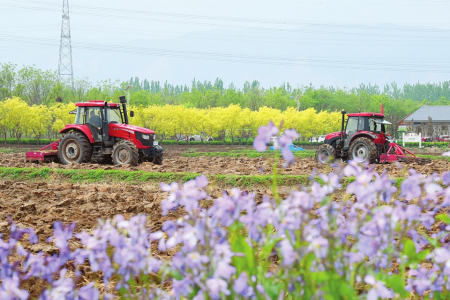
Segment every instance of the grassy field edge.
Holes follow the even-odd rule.
[[[69,170],[63,169],[39,168],[0,167],[0,179],[23,180],[41,180],[66,181],[78,183],[114,182],[139,183],[149,182],[154,183],[158,183],[163,182],[168,183],[176,181],[186,182],[196,177],[202,175],[197,173],[163,173],[139,171],[113,170],[105,170],[101,169],[93,170],[73,169]],[[217,185],[235,187],[270,186],[272,185],[273,175],[239,175],[217,174],[206,175],[210,182]],[[305,186],[309,184],[311,180],[310,175],[277,175],[277,184],[280,186],[292,186],[301,185]],[[344,188],[356,178],[349,177],[345,177],[342,183]],[[396,178],[394,183],[398,188],[404,179],[402,178]],[[316,176],[314,180],[321,184],[324,183],[322,179]]]

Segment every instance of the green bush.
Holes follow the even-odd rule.
[[[32,138],[24,138],[20,140],[20,144],[23,145],[38,145],[38,139]],[[47,139],[40,139],[39,141],[39,145],[46,145],[52,142],[56,141],[56,139],[51,139],[53,140]],[[17,139],[15,138],[7,138],[6,140],[6,144],[10,144],[11,145],[15,144],[19,144]],[[0,144],[5,144],[5,139],[0,139]]]
[[[434,147],[445,148],[449,147],[449,143],[447,142],[422,142],[422,147]],[[412,148],[417,148],[419,147],[419,143],[417,142],[405,142],[405,147]],[[403,146],[403,144],[402,140],[398,140],[397,143],[398,145]]]

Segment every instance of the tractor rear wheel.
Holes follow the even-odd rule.
[[[118,142],[113,146],[112,154],[112,158],[114,165],[123,165],[127,164],[134,165],[132,166],[137,165],[139,158],[139,154],[137,149],[135,145],[131,142],[127,140],[123,140]]]
[[[329,144],[322,144],[318,149],[316,153],[316,158],[317,162],[322,163],[327,163],[331,161],[329,160],[334,160],[334,159],[336,156],[336,151],[334,147]]]
[[[93,152],[92,146],[88,138],[83,134],[79,132],[73,131],[66,134],[61,140],[59,144],[58,151],[58,157],[61,162],[65,165],[76,163],[84,163],[89,162]]]
[[[360,159],[360,163],[364,163],[367,162],[372,163],[376,162],[377,156],[377,151],[375,143],[370,139],[365,137],[359,137],[361,138],[356,138],[351,144],[349,150],[349,155],[352,160],[357,158]]]

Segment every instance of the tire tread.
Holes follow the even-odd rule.
[[[120,165],[120,164],[116,159],[115,153],[118,147],[122,145],[125,145],[130,148],[131,152],[131,159],[129,163],[131,165],[135,166],[138,164],[139,158],[139,154],[137,149],[135,145],[131,142],[127,140],[122,140],[114,144],[112,152],[112,158],[114,165]]]
[[[370,153],[369,156],[369,163],[375,163],[377,158],[377,148],[374,142],[370,139],[366,137],[358,137],[360,138],[356,138],[351,144],[349,148],[349,155],[351,159],[354,159],[353,154],[353,147],[359,142],[363,142],[369,146]]]

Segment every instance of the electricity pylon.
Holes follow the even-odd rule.
[[[61,29],[60,49],[59,56],[58,76],[60,81],[65,83],[73,87],[73,68],[72,59],[71,36],[70,26],[69,5],[68,0],[63,0],[62,22]]]

